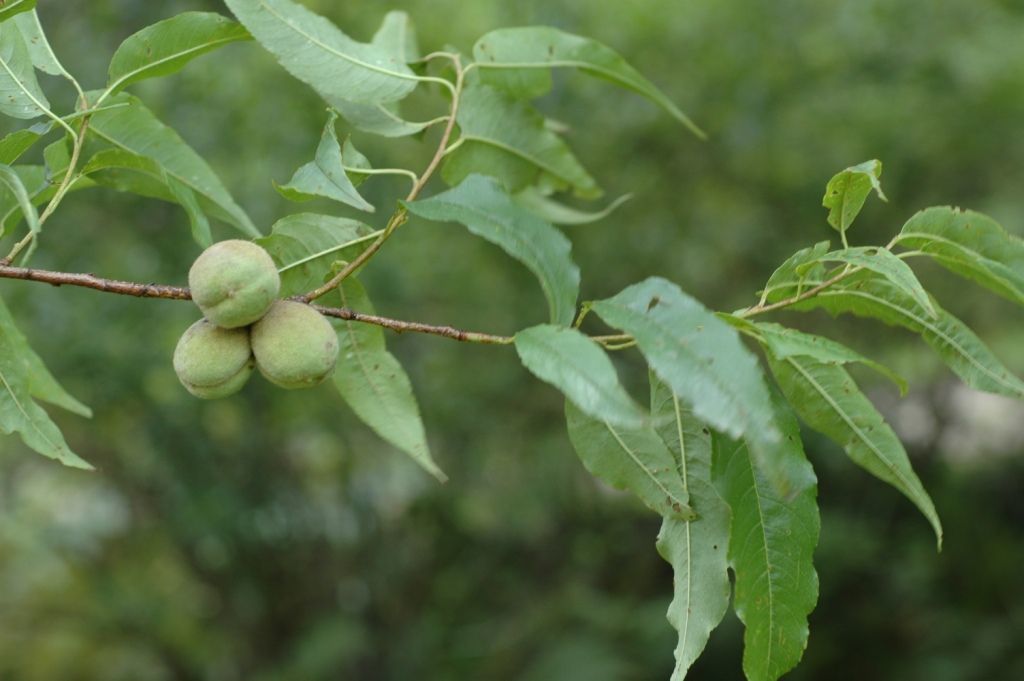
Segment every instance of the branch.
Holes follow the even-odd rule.
[[[136,297],[172,300],[192,300],[189,288],[158,284],[106,279],[85,273],[70,273],[0,265],[0,278],[16,279],[46,283],[56,286],[68,285],[92,289],[105,292]],[[326,316],[384,327],[399,333],[412,332],[440,336],[463,342],[506,345],[514,342],[512,337],[463,330],[445,325],[436,325],[401,320],[361,313],[347,308],[333,308],[314,305],[315,309]]]

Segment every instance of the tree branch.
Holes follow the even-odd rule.
[[[104,292],[143,298],[153,298],[169,300],[191,300],[191,294],[188,288],[159,284],[107,279],[84,273],[71,273],[0,265],[0,278],[16,279],[46,283],[56,286],[66,285],[93,289]],[[464,330],[445,325],[437,325],[401,320],[375,315],[364,314],[347,308],[336,308],[313,305],[315,309],[326,316],[375,325],[401,333],[412,332],[440,336],[463,342],[486,344],[512,344],[513,337]]]

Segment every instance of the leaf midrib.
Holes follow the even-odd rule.
[[[109,85],[107,89],[109,93],[114,94],[121,85],[141,73],[158,67],[169,61],[183,57],[198,51],[224,44],[235,42],[245,39],[244,37],[228,37],[210,41],[170,55],[152,62],[128,72]]]

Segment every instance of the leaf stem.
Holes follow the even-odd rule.
[[[381,234],[370,246],[323,285],[298,298],[300,301],[308,303],[321,297],[334,290],[349,276],[376,254],[387,240],[408,218],[407,210],[403,205],[392,214]],[[464,80],[464,72],[458,55],[453,55],[453,61],[456,77],[452,90],[453,94],[451,107],[447,122],[436,151],[429,164],[414,183],[404,202],[410,202],[416,199],[439,165],[452,134],[455,126]]]

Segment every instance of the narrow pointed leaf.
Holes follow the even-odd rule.
[[[873,247],[854,247],[828,253],[821,259],[827,261],[837,261],[861,267],[877,273],[908,295],[933,318],[938,316],[927,293],[910,267],[902,260],[886,249]]]
[[[821,361],[809,356],[792,356],[781,359],[769,356],[769,363],[782,391],[804,421],[811,427],[832,439],[843,448],[853,461],[880,479],[896,488],[916,505],[932,525],[940,547],[942,539],[942,528],[933,504],[912,467],[906,452],[896,435],[842,366]]]
[[[171,176],[166,176],[167,185],[179,205],[183,207],[188,217],[193,238],[200,247],[205,249],[212,245],[213,239],[209,222],[198,202],[196,195],[188,186]]]
[[[831,178],[827,185],[822,205],[829,209],[828,221],[831,226],[842,234],[846,232],[861,210],[870,192],[874,190],[880,199],[887,200],[881,189],[879,180],[882,170],[882,163],[877,160],[870,160],[863,163],[847,168]]]
[[[1020,304],[1024,304],[1024,240],[1007,232],[1001,225],[983,214],[949,207],[933,207],[917,213],[903,227],[898,238],[901,246],[922,251],[944,267],[955,273],[972,280],[1001,295]]]
[[[806,649],[809,632],[807,618],[818,599],[818,580],[813,563],[813,553],[818,541],[820,523],[816,501],[816,480],[801,443],[796,419],[789,415],[778,419],[784,435],[774,450],[779,462],[790,474],[795,495],[780,497],[755,464],[746,445],[719,436],[714,439],[714,472],[718,489],[732,510],[732,518],[729,557],[735,576],[734,609],[745,627],[743,666],[748,681],[774,681],[797,665]]]
[[[162,123],[136,98],[125,92],[108,99],[109,104],[124,104],[119,107],[96,112],[90,121],[90,133],[118,149],[156,162],[166,173],[186,186],[194,192],[206,213],[231,224],[247,235],[260,236],[259,232],[244,211],[237,205],[220,179],[203,159],[172,129]],[[86,93],[90,101],[95,101],[99,93]]]
[[[464,90],[457,116],[460,133],[460,146],[447,159],[442,169],[443,178],[450,184],[456,184],[472,173],[488,174],[499,178],[512,192],[532,183],[542,174],[573,190],[576,195],[587,198],[600,197],[601,191],[596,182],[582,166],[562,138],[545,126],[544,118],[528,103],[516,100],[500,90],[481,84],[472,84]]]
[[[217,13],[192,11],[180,14],[147,27],[127,38],[117,49],[111,61],[108,72],[108,91],[115,94],[131,84],[144,79],[168,75],[177,72],[195,58],[230,43],[251,39],[249,33],[240,25]]]
[[[573,404],[588,416],[622,428],[637,428],[649,423],[649,416],[629,395],[621,385],[614,367],[604,350],[595,342],[575,329],[550,325],[540,325],[518,332],[515,337],[516,349],[524,366],[537,377],[562,391]]]
[[[713,486],[711,436],[704,426],[667,386],[651,375],[651,412],[658,425],[657,432],[675,459],[680,478],[696,518],[689,520],[664,518],[657,540],[658,553],[673,567],[674,595],[666,617],[678,633],[672,681],[682,681],[690,667],[703,651],[711,632],[721,621],[728,609],[731,591],[727,560],[731,517],[730,509]]]
[[[592,223],[603,219],[611,214],[623,204],[633,198],[632,194],[623,195],[611,202],[605,208],[595,211],[585,211],[565,205],[549,197],[533,186],[528,186],[514,196],[515,200],[540,217],[554,224],[561,225],[579,225]]]
[[[254,37],[293,76],[311,86],[333,106],[340,100],[372,103],[397,101],[413,90],[420,78],[389,50],[377,45],[357,42],[346,35],[331,22],[292,0],[225,0],[225,4]]]
[[[11,166],[0,164],[0,187],[12,197],[16,202],[26,220],[30,232],[37,235],[40,231],[39,215],[19,174]]]
[[[15,17],[14,22],[21,32],[26,44],[31,61],[35,68],[50,75],[61,76],[71,80],[68,74],[60,63],[46,37],[39,20],[37,12],[34,10],[22,13]]]
[[[0,299],[0,433],[9,434],[17,431],[26,445],[43,455],[69,466],[87,469],[93,468],[71,451],[60,431],[47,414],[32,398],[43,400],[82,415],[89,415],[89,410],[60,387],[38,356],[30,348],[25,338],[17,328],[7,308]]]
[[[408,121],[402,118],[396,106],[392,104],[354,102],[336,99],[331,102],[344,119],[354,127],[361,131],[386,137],[403,137],[417,134],[431,125],[432,121],[420,122]]]
[[[352,321],[332,320],[338,334],[340,349],[338,364],[334,376],[334,384],[355,414],[385,440],[410,455],[416,463],[441,482],[445,482],[447,478],[434,461],[430,453],[420,413],[408,376],[402,366],[386,348],[383,331],[380,327]],[[371,315],[374,311],[361,285],[351,277],[344,282],[340,292],[342,305]]]
[[[613,487],[632,493],[653,511],[668,518],[683,520],[694,518],[689,501],[672,454],[650,426],[638,428],[623,428],[585,414],[567,400],[566,405],[567,429],[575,450],[589,472]]]
[[[499,246],[507,253],[521,262],[538,278],[549,305],[551,322],[568,326],[574,318],[580,279],[579,270],[571,258],[571,244],[565,236],[554,227],[515,203],[492,179],[475,175],[469,177],[456,187],[427,199],[408,203],[407,207],[411,213],[430,220],[460,222],[473,233]]]
[[[326,124],[315,156],[315,160],[299,168],[288,183],[275,187],[283,196],[294,201],[307,201],[319,196],[332,199],[366,212],[374,212],[375,208],[362,197],[345,171],[341,147],[335,131],[336,114],[332,111]]]
[[[785,297],[776,292],[781,291],[792,294],[803,291],[810,287],[801,285],[806,281],[821,281],[824,277],[825,267],[821,260],[824,255],[829,251],[830,241],[822,241],[811,247],[800,249],[780,265],[770,277],[765,286],[764,293],[767,300],[772,301]]]
[[[381,25],[371,40],[371,44],[377,47],[396,58],[399,62],[408,64],[417,61],[420,57],[420,52],[416,34],[408,14],[404,11],[392,10],[387,13],[382,21]]]
[[[794,307],[800,309],[824,308],[833,314],[850,313],[879,320],[887,324],[904,327],[920,335],[964,382],[977,389],[1024,400],[1024,382],[1005,366],[974,332],[962,322],[933,301],[937,315],[934,319],[914,300],[888,282],[870,273],[863,273],[868,276],[855,275],[834,288],[830,288]]]
[[[481,37],[474,46],[473,54],[484,80],[521,98],[535,98],[544,94],[551,88],[551,68],[574,68],[640,94],[658,105],[700,137],[705,136],[688,117],[652,83],[626,62],[617,52],[595,40],[574,35],[550,27],[537,26],[498,29]]]
[[[19,119],[31,119],[42,115],[49,110],[49,103],[38,83],[28,48],[18,26],[12,21],[5,21],[0,24],[0,113]]]
[[[625,289],[612,298],[595,302],[592,309],[608,324],[633,336],[655,374],[669,385],[684,402],[692,407],[697,417],[722,431],[736,436],[760,434],[768,439],[778,435],[774,426],[769,393],[755,356],[743,346],[736,331],[672,283],[662,278],[653,277]]]
[[[9,165],[14,163],[19,158],[43,136],[37,131],[29,128],[16,131],[9,134],[0,139],[0,163]]]
[[[301,294],[314,289],[321,285],[335,262],[342,260],[350,261],[363,251],[380,233],[355,220],[311,213],[300,213],[283,218],[274,224],[270,235],[256,240],[272,257],[278,265],[282,283],[280,295],[286,297]]]

